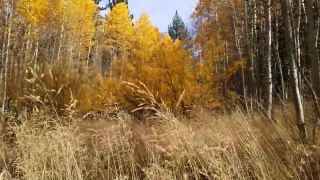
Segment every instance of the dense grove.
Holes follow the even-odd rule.
[[[244,60],[230,58],[228,62],[228,68],[218,64],[222,61],[218,54],[225,50],[217,47],[217,42],[207,41],[213,51],[204,51],[200,61],[196,53],[197,40],[193,40],[192,36],[177,13],[173,22],[180,25],[177,30],[174,23],[170,34],[162,34],[151,22],[147,14],[143,13],[134,22],[125,3],[118,3],[102,18],[95,3],[91,0],[81,1],[44,1],[2,1],[2,7],[8,7],[1,9],[3,23],[1,40],[3,47],[1,52],[2,64],[1,70],[2,74],[3,104],[5,110],[7,105],[17,106],[19,112],[25,106],[41,106],[41,104],[28,100],[29,95],[36,96],[48,106],[57,110],[59,114],[63,113],[64,105],[69,103],[71,99],[77,100],[76,106],[79,114],[83,114],[105,108],[106,104],[118,103],[121,108],[129,111],[138,107],[140,103],[123,82],[128,82],[136,84],[142,83],[155,95],[158,102],[163,101],[171,108],[178,110],[197,104],[209,107],[220,107],[229,100],[234,101],[236,97],[235,93],[229,89],[223,89],[231,93],[223,101],[219,98],[223,83],[245,65]],[[170,36],[176,32],[175,40]]]

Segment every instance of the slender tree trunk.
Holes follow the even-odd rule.
[[[285,83],[284,81],[282,61],[281,62],[279,51],[279,32],[278,34],[279,28],[279,23],[278,12],[277,10],[276,15],[277,17],[275,21],[275,33],[274,40],[275,54],[275,58],[276,58],[279,69],[280,81],[281,84],[280,85],[281,96],[282,106],[284,109],[284,104],[286,104],[285,87]]]
[[[91,45],[90,45],[87,55],[87,60],[86,65],[87,63],[87,69],[89,67],[90,61],[91,49],[92,49]]]
[[[18,59],[17,62],[17,68],[15,72],[15,78],[16,76],[14,83],[17,83],[21,81],[19,80],[23,77],[20,76],[21,70],[21,65],[23,61],[23,60],[22,56],[23,58],[24,48],[25,50],[24,41],[21,46],[20,52],[19,53],[19,57],[16,59]]]
[[[257,47],[257,52],[256,56],[257,62],[257,67],[255,67],[259,70],[258,74],[258,78],[257,82],[259,82],[257,85],[257,87],[259,91],[258,93],[258,97],[260,104],[264,104],[265,111],[267,108],[266,107],[267,101],[265,89],[266,89],[266,81],[265,83],[266,77],[264,77],[262,76],[266,74],[265,70],[267,69],[264,66],[266,65],[265,61],[265,57],[266,49],[265,51],[266,46],[264,42],[266,35],[266,30],[264,24],[265,24],[261,17],[259,17],[264,15],[264,5],[261,1],[259,6],[257,6],[257,12],[260,16],[257,15],[257,18],[260,18],[259,25],[258,27],[257,25],[257,43],[256,41]],[[267,114],[268,114],[267,110],[266,113]]]
[[[81,48],[80,48],[82,45],[82,41],[80,41],[78,51],[78,55],[77,66],[76,67],[78,72],[79,70],[81,58]]]
[[[293,18],[291,18],[292,24],[292,29],[294,41],[295,47],[294,45],[295,51],[295,56],[297,66],[300,67],[301,65],[301,56],[300,39],[300,35],[301,17],[301,0],[298,0],[297,9],[297,16]],[[303,92],[302,94],[303,89],[303,85],[302,78],[300,74],[300,71],[298,71],[298,78],[299,86],[301,97],[302,104],[304,102],[303,97]]]
[[[240,44],[240,40],[237,29],[237,15],[235,7],[233,0],[231,1],[233,16],[233,28],[234,38],[236,46],[237,51],[237,55],[240,61],[241,59],[242,61],[242,50]],[[247,100],[247,93],[245,81],[244,70],[242,66],[241,68],[242,85],[243,87],[243,96],[245,104],[245,108],[248,113],[249,113],[249,110]]]
[[[4,76],[3,77],[4,69],[4,64],[5,54],[3,53],[1,53],[1,78],[0,76],[1,80],[1,84],[2,83]],[[3,38],[2,51],[0,52],[5,52],[6,45],[5,40],[6,42],[6,33],[4,33]],[[8,27],[3,28],[5,29]]]
[[[266,70],[264,71],[266,72],[265,79],[266,84],[265,87],[265,108],[267,115],[271,120],[272,118],[272,114],[273,96],[273,92],[272,73],[272,64],[271,60],[272,42],[272,36],[271,17],[271,0],[267,0],[265,6],[266,26],[266,44],[265,63],[266,64],[265,66]]]
[[[51,50],[51,54],[52,52],[51,57],[51,61],[50,62],[52,66],[55,60],[55,56],[56,46],[57,42],[56,44],[57,40],[57,36],[54,36],[53,43],[53,48]]]
[[[289,58],[290,72],[290,80],[293,93],[294,102],[296,114],[297,124],[300,134],[300,136],[303,142],[306,143],[308,137],[304,117],[304,113],[300,96],[300,92],[298,79],[298,75],[296,62],[294,50],[295,50],[294,45],[294,41],[292,35],[292,26],[291,22],[292,16],[292,11],[290,7],[289,0],[281,0],[281,3],[282,15],[284,19],[285,27],[285,38],[286,42],[287,54]]]
[[[320,28],[319,30],[320,26],[320,1],[318,0],[316,0],[316,5],[315,9],[317,14],[318,14],[318,17],[316,18],[315,27],[315,35],[316,39],[315,37],[316,46],[318,47],[318,43],[317,45],[319,38],[319,34]],[[319,50],[318,48],[318,53],[320,53]]]
[[[69,59],[69,64],[72,64],[73,52],[74,45],[73,42],[70,46],[70,52],[69,56],[70,54]]]
[[[223,66],[223,70],[224,72],[222,73],[226,74],[227,70],[228,59],[227,48],[227,42],[225,42],[225,48],[223,62],[224,63]],[[223,82],[223,95],[226,99],[228,97],[227,90],[227,80],[226,78]]]
[[[257,8],[256,4],[256,0],[253,0],[253,4],[252,19],[252,39],[253,43],[252,44],[253,54],[253,58],[255,62],[254,66],[253,67],[253,72],[257,71],[257,59],[258,55],[257,46],[257,29],[256,25],[257,21],[257,12],[256,8]],[[255,84],[254,85],[254,91],[255,99],[258,100],[258,96],[257,79],[257,73],[254,73]]]
[[[11,20],[13,8],[13,5],[11,1],[9,0],[8,0],[8,4],[6,17],[6,21],[7,33],[6,31],[7,36],[6,40],[7,40],[6,44],[5,57],[5,64],[3,69],[4,69],[3,75],[5,76],[3,77],[4,81],[3,94],[2,112],[1,112],[3,116],[5,110],[7,99],[7,84],[8,80],[7,76],[9,59],[9,49],[11,42]],[[1,117],[2,119],[2,116]]]
[[[248,9],[247,11],[248,6],[248,2],[245,0],[244,2],[243,0],[244,6],[244,26],[245,36],[246,46],[245,44],[247,54],[248,54],[249,59],[248,68],[249,76],[248,81],[248,93],[250,96],[250,107],[252,111],[253,105],[252,101],[253,103],[254,91],[254,70],[254,64],[252,48],[251,41],[249,41],[248,26]]]
[[[37,63],[38,59],[38,55],[39,43],[37,40],[36,45],[35,53],[34,64],[34,70],[35,70],[39,69],[37,68],[38,66],[38,61]]]
[[[86,63],[87,67],[85,68],[88,68],[90,63],[90,60],[91,56],[90,58],[92,51],[91,53],[92,49],[91,40],[89,44],[89,49],[88,50]],[[92,39],[91,35],[90,38],[91,39]]]
[[[60,59],[61,51],[63,36],[64,31],[64,27],[62,24],[61,29],[59,43],[58,51],[57,58],[58,62]]]

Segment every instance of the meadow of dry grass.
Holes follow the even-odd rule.
[[[304,146],[300,143],[292,114],[292,107],[276,108],[275,115],[278,123],[272,123],[263,117],[261,113],[252,113],[248,115],[240,110],[234,111],[225,115],[199,109],[194,111],[195,116],[191,119],[175,116],[163,103],[159,104],[147,88],[143,89],[131,84],[140,96],[141,106],[135,110],[146,110],[152,112],[143,117],[145,121],[139,122],[123,111],[117,111],[116,117],[111,118],[107,116],[94,119],[91,115],[84,119],[75,117],[75,105],[73,101],[67,106],[65,116],[61,117],[54,114],[35,109],[34,113],[21,112],[18,117],[8,117],[7,122],[2,124],[1,128],[0,153],[0,180],[9,179],[35,180],[40,179],[50,180],[63,179],[73,180],[84,179],[95,180],[106,179],[110,180],[141,179],[176,179],[180,180],[205,179],[319,179],[320,175],[319,161],[320,157],[318,146]]]
[[[1,170],[0,179],[24,179],[28,180],[47,179],[119,179],[247,179],[319,179],[320,169],[318,164],[319,153],[316,147],[304,147],[298,142],[292,129],[283,127],[282,123],[276,124],[269,124],[265,119],[255,114],[248,116],[241,112],[234,112],[230,115],[216,115],[199,111],[196,117],[190,120],[175,117],[167,110],[158,110],[154,118],[147,123],[140,123],[132,120],[126,113],[120,112],[117,119],[110,121],[103,119],[94,121],[73,119],[71,122],[62,124],[54,117],[38,112],[28,116],[20,115],[19,120],[19,125],[9,124],[3,125],[0,152],[0,166]],[[283,116],[288,118],[290,122],[289,116]]]

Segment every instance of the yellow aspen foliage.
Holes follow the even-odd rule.
[[[95,31],[95,26],[94,28],[95,22],[94,17],[97,12],[97,9],[95,3],[91,0],[70,0],[66,2],[64,7],[65,13],[64,18],[65,20],[64,25],[65,23],[67,29],[69,28],[72,33],[72,39],[76,39],[83,42],[81,44],[85,47],[87,47],[91,45],[92,37]]]
[[[113,59],[113,63],[117,64],[114,69],[115,72],[122,74],[124,68],[124,64],[127,59],[128,55],[130,55],[130,51],[132,50],[132,46],[134,37],[134,29],[132,25],[131,20],[128,8],[125,3],[119,3],[106,15],[104,25],[105,49],[111,57],[116,55],[117,59]]]
[[[119,90],[119,83],[114,79],[105,79],[100,75],[102,74],[98,74],[91,72],[90,73],[93,77],[92,79],[88,79],[81,84],[79,89],[77,92],[77,97],[79,100],[77,104],[77,109],[79,110],[79,114],[83,115],[88,112],[91,111],[95,112],[106,108],[106,104],[107,105],[111,102],[116,103],[118,100],[115,96]]]
[[[139,81],[146,85],[152,94],[156,97],[159,102],[163,100],[169,107],[174,108],[183,92],[189,90],[192,86],[194,82],[191,70],[191,59],[187,52],[183,47],[183,44],[177,39],[174,43],[168,33],[162,37],[154,26],[152,26],[147,15],[143,13],[135,25],[136,33],[136,39],[134,48],[132,58],[126,65],[127,70],[123,80],[135,83]],[[124,104],[127,109],[131,109],[135,108],[140,104],[137,100],[134,94],[130,92],[130,89],[123,87],[121,92],[119,93],[120,99]]]
[[[87,56],[87,48],[93,45],[92,37],[93,37],[95,30],[95,16],[97,12],[97,8],[95,4],[92,0],[65,0],[63,1],[59,0],[52,1],[52,7],[57,8],[52,10],[52,17],[50,17],[52,20],[50,26],[53,27],[52,31],[62,38],[61,44],[67,44],[71,48],[74,53],[71,57],[75,57],[79,56],[79,53],[85,57]]]
[[[149,68],[151,67],[153,62],[151,58],[154,54],[155,47],[156,48],[159,44],[161,39],[161,35],[157,28],[152,25],[150,20],[147,14],[143,13],[140,17],[135,23],[134,28],[135,32],[134,45],[132,51],[132,57],[127,61],[129,61],[126,65],[127,70],[125,76],[132,79],[140,80],[143,75],[144,77],[146,72],[152,69]]]
[[[140,17],[135,23],[134,27],[136,35],[135,38],[135,45],[134,52],[136,55],[140,55],[142,57],[149,57],[151,56],[156,44],[160,42],[161,36],[159,32],[158,28],[157,28],[153,26],[149,17],[146,13],[142,13]],[[139,53],[143,53],[144,54],[139,54]],[[140,51],[143,50],[145,51]]]
[[[46,0],[17,0],[17,11],[24,19],[26,23],[31,24],[33,29],[38,31],[33,35],[39,40],[48,38],[48,34],[56,35],[56,38],[60,38],[61,43],[68,43],[72,42],[75,44],[69,45],[74,48],[79,47],[80,41],[82,48],[92,45],[92,37],[95,31],[94,23],[95,24],[94,16],[97,12],[97,8],[95,4],[92,0],[54,0],[50,1]]]
[[[23,93],[27,93],[35,87],[40,88],[46,87],[55,107],[59,110],[70,102],[70,92],[77,96],[86,87],[91,87],[87,75],[84,76],[81,72],[84,72],[83,64],[80,60],[88,57],[89,52],[88,50],[93,44],[93,36],[95,32],[95,17],[97,13],[97,7],[93,0],[17,0],[15,6],[16,21],[20,21],[21,31],[19,36],[15,32],[15,37],[21,37],[21,42],[15,41],[20,49],[14,54],[19,54],[20,59],[12,62],[12,67],[19,67],[11,69],[12,82],[20,81],[16,83],[9,84],[9,88],[19,85],[25,91],[13,91],[8,94],[15,99],[24,95]],[[30,77],[30,73],[25,73],[26,67],[33,68],[40,78],[43,73],[44,75],[41,79],[41,83],[31,84],[24,81],[25,77]],[[45,91],[41,90],[37,90],[32,93],[41,97],[48,97]],[[90,106],[96,107],[94,99],[89,102]],[[47,72],[50,65],[50,73]]]
[[[33,27],[37,27],[42,25],[47,22],[46,21],[49,14],[49,5],[48,0],[18,0],[17,3],[17,7],[18,13],[19,13],[25,18],[26,22],[30,23]]]

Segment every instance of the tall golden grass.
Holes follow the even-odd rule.
[[[247,115],[239,110],[234,112],[230,115],[215,115],[206,111],[198,111],[197,116],[193,119],[176,118],[163,103],[157,103],[146,89],[135,86],[135,90],[143,95],[141,106],[136,110],[153,110],[152,117],[148,118],[147,123],[133,121],[126,112],[119,112],[117,118],[110,121],[103,119],[94,121],[78,119],[70,117],[69,123],[63,123],[55,116],[36,111],[29,115],[21,113],[15,122],[8,122],[2,125],[2,136],[0,148],[0,179],[23,179],[27,180],[48,179],[66,179],[70,180],[81,179],[167,179],[269,179],[320,179],[319,152],[315,146],[311,147],[304,146],[298,141],[293,119],[288,116],[282,116],[282,112],[278,112],[279,122],[286,122],[287,127],[283,127],[283,123],[271,124],[258,114]]]

